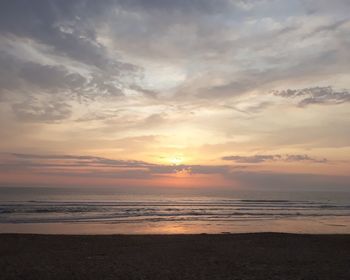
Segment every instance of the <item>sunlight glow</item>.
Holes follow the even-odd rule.
[[[175,157],[170,157],[169,160],[170,163],[174,165],[179,165],[183,163],[183,158],[178,156],[173,156]]]

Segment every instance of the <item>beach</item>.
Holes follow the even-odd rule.
[[[226,233],[220,234],[172,235],[43,235],[21,234],[0,234],[0,279],[153,279],[267,279],[350,279],[350,235],[317,235],[270,233],[233,234]]]

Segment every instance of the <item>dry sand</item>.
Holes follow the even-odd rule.
[[[184,235],[148,235],[80,236],[38,235],[6,234],[0,235],[0,279],[92,279],[96,280],[109,279],[148,279],[152,280],[163,279],[211,279],[260,279],[264,280],[273,279],[310,279],[345,280],[350,279],[350,235],[298,235],[265,233],[261,234]]]

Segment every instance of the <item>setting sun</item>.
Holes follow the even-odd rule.
[[[171,157],[167,160],[172,164],[175,165],[179,165],[183,163],[183,161],[184,161],[182,157],[178,156],[173,156],[175,157]]]

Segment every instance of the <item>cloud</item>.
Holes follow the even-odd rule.
[[[136,76],[156,60],[161,60],[166,66],[174,66],[180,61],[188,61],[192,67],[181,69],[184,73],[200,75],[209,80],[203,89],[197,83],[195,90],[189,93],[193,97],[192,102],[198,98],[228,98],[238,96],[278,81],[295,76],[316,75],[320,71],[336,72],[332,64],[341,69],[340,64],[348,65],[345,52],[338,52],[340,39],[334,32],[335,28],[346,21],[342,19],[321,22],[315,26],[302,20],[304,16],[301,3],[271,3],[267,1],[231,1],[227,0],[201,1],[162,1],[120,0],[94,1],[90,0],[34,2],[29,3],[17,0],[0,2],[0,33],[11,41],[28,40],[46,46],[40,55],[51,57],[55,56],[56,61],[65,57],[64,63],[69,64],[73,61],[83,63],[86,71],[95,72],[89,85],[80,92],[96,87],[91,93],[96,96],[104,86],[105,91],[119,93],[125,88],[133,88],[144,94],[155,96],[153,91],[131,82],[132,76]],[[304,40],[306,48],[300,48],[291,43],[286,46],[284,41],[298,42],[301,37],[313,30],[314,36],[318,36],[319,30],[328,26],[332,43],[326,47],[318,46],[311,40]],[[321,67],[323,54],[332,51],[336,54],[327,68]],[[40,81],[45,85],[45,80],[44,69],[32,72],[31,80]],[[315,61],[311,63],[307,49],[309,43],[313,45]],[[278,14],[288,13],[288,20],[280,19]],[[216,72],[222,82],[214,83]],[[312,2],[310,6],[321,7],[325,5]],[[208,72],[214,78],[208,79],[204,74]],[[142,65],[137,65],[137,59],[143,61]],[[247,57],[252,57],[253,63],[247,61]],[[134,62],[126,60],[131,57]],[[271,4],[277,10],[271,9]]]
[[[0,64],[8,67],[0,67],[0,93],[6,91],[14,93],[32,93],[39,94],[42,92],[65,94],[69,97],[78,96],[82,96],[94,98],[100,96],[118,96],[122,95],[124,86],[115,82],[116,77],[107,73],[99,72],[84,75],[69,69],[70,65],[65,66],[58,64],[43,64],[19,58],[8,52],[0,50]]]
[[[109,60],[106,50],[98,41],[94,23],[88,19],[95,13],[106,11],[109,1],[104,1],[94,4],[95,1],[48,1],[44,2],[38,1],[9,1],[5,0],[0,3],[0,33],[9,36],[15,36],[21,38],[27,38],[49,46],[57,53],[88,65],[97,67],[101,69],[117,72],[121,69],[133,66],[120,61]]]
[[[112,77],[107,78],[106,74],[95,74],[86,76],[70,70],[65,66],[61,65],[42,64],[17,58],[13,55],[0,50],[0,64],[7,67],[0,67],[0,100],[9,104],[13,112],[18,118],[18,120],[29,122],[49,122],[66,119],[72,115],[71,103],[92,102],[99,97],[119,97],[123,96],[123,86],[116,84]]]
[[[28,100],[25,102],[19,103],[15,103],[11,106],[16,117],[20,120],[26,122],[51,122],[63,120],[69,118],[72,110],[70,105],[62,101],[56,100],[46,100],[42,101],[33,99],[34,100]]]
[[[309,12],[314,13],[330,14],[332,15],[335,11],[337,14],[344,15],[348,15],[347,12],[348,8],[348,4],[347,0],[336,0],[332,1],[332,3],[326,0],[304,0],[303,3],[309,11]]]
[[[278,155],[264,155],[246,156],[239,156],[233,155],[235,156],[228,156],[222,157],[223,160],[228,161],[232,161],[240,163],[259,163],[267,161],[272,161],[278,159],[282,156]]]
[[[53,164],[58,163],[58,166],[64,166],[66,163],[66,166],[85,166],[118,167],[149,167],[155,165],[143,161],[131,160],[117,160],[100,157],[92,156],[84,156],[62,155],[48,155],[26,154],[13,153],[8,155],[13,157],[14,160],[22,161],[24,163],[28,163],[33,166],[37,163],[40,163],[40,165],[45,165],[45,163]]]
[[[303,161],[319,163],[323,163],[327,162],[327,159],[316,159],[311,157],[307,155],[300,155],[296,154],[292,155],[287,154],[285,155],[274,154],[272,155],[261,155],[245,156],[241,156],[235,155],[222,157],[222,160],[229,161],[231,161],[239,163],[259,163],[275,161],[286,162],[298,162]]]
[[[115,2],[125,9],[125,8],[129,8],[151,11],[155,9],[167,12],[180,11],[184,13],[201,13],[210,14],[219,12],[223,12],[228,9],[236,7],[230,1],[222,0],[204,0],[200,1],[192,0],[179,0],[175,1],[169,0],[151,0],[147,1],[139,0],[120,0]],[[236,1],[239,2],[244,2],[242,1]]]
[[[122,178],[137,179],[157,177],[157,176],[172,175],[181,172],[186,172],[187,174],[202,175],[220,175],[226,178],[233,178],[233,174],[247,168],[247,166],[217,165],[188,165],[184,164],[178,165],[156,164],[143,161],[133,160],[122,160],[91,156],[67,155],[44,155],[11,153],[2,153],[0,159],[0,170],[5,171],[13,171],[17,172],[23,170],[29,171],[34,174],[46,174],[72,176],[90,176],[112,178]],[[259,155],[261,156],[245,157],[233,156],[224,158],[225,160],[232,161],[244,164],[249,163],[259,163],[267,161],[279,160],[290,161],[302,161],[325,162],[316,160],[305,155],[288,155],[284,156],[276,155]]]
[[[348,90],[336,91],[331,87],[329,86],[327,87],[316,87],[300,89],[290,89],[279,91],[273,91],[274,95],[286,98],[297,99],[299,107],[305,107],[309,105],[316,104],[330,105],[335,104],[340,104],[350,102],[350,93]]]
[[[307,155],[286,155],[284,159],[287,161],[292,161],[290,162],[297,161],[307,161],[319,163],[324,163],[328,161],[326,158],[320,159],[316,159],[311,157]]]
[[[309,34],[307,35],[309,36],[313,36],[318,33],[323,33],[332,32],[336,31],[344,25],[346,25],[349,21],[349,19],[343,19],[332,23],[321,26],[318,27]]]
[[[82,87],[86,82],[86,78],[85,78],[77,73],[70,73],[66,68],[62,66],[50,65],[42,65],[35,63],[29,62],[25,62],[19,70],[19,78],[31,84],[44,89],[55,90],[68,90],[75,91]]]
[[[231,172],[231,166],[201,165],[175,165],[157,164],[134,160],[123,160],[111,159],[102,157],[90,156],[60,155],[45,155],[10,153],[4,153],[0,155],[0,170],[5,171],[17,171],[26,170],[38,174],[42,174],[84,176],[87,174],[90,176],[113,178],[128,178],[133,179],[158,176],[161,175],[171,175],[180,172],[185,172],[189,174],[219,174],[224,175]]]
[[[185,172],[190,176],[190,174],[199,175],[219,175],[232,185],[241,187],[243,189],[252,189],[259,190],[263,189],[274,190],[289,190],[293,191],[298,190],[346,190],[349,186],[349,176],[344,176],[303,173],[283,173],[271,171],[256,171],[248,169],[243,166],[236,167],[228,165],[171,165],[155,164],[142,161],[132,160],[121,160],[92,156],[66,155],[45,155],[10,153],[2,153],[0,156],[0,174],[22,174],[22,172],[26,172],[32,175],[45,176],[78,177],[86,180],[95,179],[101,180],[106,179],[134,179],[138,180],[153,179],[159,176],[170,176],[180,172]],[[308,156],[291,155],[282,157],[286,160],[309,160]],[[272,157],[264,156],[257,159],[259,160],[268,160]],[[103,181],[99,181],[99,186],[103,186]],[[13,177],[13,183],[16,184],[16,177]],[[279,158],[279,156],[271,156],[274,158]],[[212,187],[216,187],[214,182]]]
[[[12,55],[4,51],[0,51],[0,61],[1,65],[6,65],[6,67],[1,67],[0,70],[1,75],[0,80],[0,91],[9,90],[17,91],[25,89],[28,91],[30,88],[34,90],[47,90],[55,92],[70,91],[75,91],[82,87],[87,82],[85,77],[77,73],[72,73],[65,67],[61,65],[45,65],[29,61],[26,61],[19,59]]]
[[[99,26],[98,18],[107,12],[114,1],[104,1],[100,2],[85,0],[73,1],[48,1],[44,3],[37,1],[5,1],[0,2],[0,89],[1,99],[7,101],[11,107],[23,107],[13,103],[24,103],[31,95],[36,99],[42,99],[45,94],[59,94],[66,104],[72,101],[78,103],[88,100],[93,103],[98,97],[108,97],[123,96],[125,89],[136,82],[133,80],[140,76],[143,68],[124,61],[118,53],[107,49],[99,40],[97,30]],[[37,119],[42,120],[47,116],[47,122],[57,119],[50,114],[44,113]],[[48,96],[46,103],[50,108],[52,102]],[[35,122],[37,118],[31,117],[27,120]],[[52,111],[48,107],[46,111]]]

